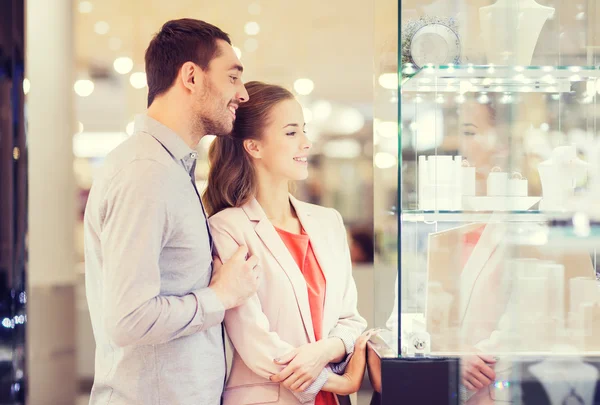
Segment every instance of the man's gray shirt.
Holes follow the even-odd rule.
[[[108,155],[102,169],[95,177],[85,212],[85,252],[86,290],[96,344],[95,378],[90,401],[90,405],[219,405],[225,376],[225,364],[221,325],[225,309],[209,285],[212,261],[210,239],[199,197],[192,183],[196,154],[183,140],[167,127],[145,115],[136,117],[134,134]]]

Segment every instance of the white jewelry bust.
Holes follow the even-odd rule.
[[[579,405],[592,405],[594,398],[599,371],[594,367],[581,361],[578,357],[566,357],[558,359],[548,359],[533,365],[528,369],[537,379],[542,385],[548,396],[551,405],[563,405],[568,404]]]
[[[554,8],[540,5],[534,0],[499,0],[492,5],[479,8],[482,38],[486,49],[487,64],[506,65],[530,65],[539,36],[545,23],[555,12]]]
[[[571,145],[556,147],[552,152],[550,158],[542,162],[538,166],[538,170],[542,187],[543,198],[539,206],[541,211],[563,211],[567,209],[570,198],[574,196],[576,185],[585,179],[588,172],[589,164],[578,158],[575,146]]]

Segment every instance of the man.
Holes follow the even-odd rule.
[[[205,134],[224,136],[232,131],[237,105],[249,99],[241,78],[243,68],[231,45],[228,35],[216,27],[199,20],[184,19],[167,22],[150,43],[145,56],[146,70],[149,90],[147,114],[136,117],[134,135],[110,153],[91,190],[85,216],[86,290],[97,348],[95,378],[90,404],[133,405],[173,404],[215,405],[220,403],[225,374],[225,360],[221,325],[225,310],[239,305],[256,292],[258,274],[256,256],[246,259],[247,249],[243,246],[227,264],[215,263],[213,275],[211,250],[212,240],[194,178],[197,153],[193,150]]]

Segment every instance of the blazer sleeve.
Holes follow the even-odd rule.
[[[352,265],[346,230],[341,215],[337,210],[333,210],[337,218],[338,224],[337,232],[343,236],[343,244],[342,249],[344,252],[341,271],[343,271],[345,276],[345,285],[341,310],[339,319],[337,323],[329,333],[328,337],[337,337],[343,341],[346,351],[346,358],[340,363],[331,365],[332,371],[338,374],[343,373],[351,355],[354,350],[354,344],[356,340],[367,327],[367,321],[358,313],[357,306],[357,291],[352,272]]]
[[[227,333],[234,347],[246,365],[256,374],[267,379],[273,375],[279,373],[284,367],[274,363],[274,359],[282,356],[295,349],[295,347],[281,339],[278,334],[272,331],[267,317],[263,312],[258,295],[254,294],[243,304],[235,308],[226,311],[224,321]],[[241,237],[237,239],[226,228],[221,219],[215,218],[210,221],[211,231],[217,254],[224,264],[233,255],[238,247],[245,244]],[[320,374],[314,382],[303,392],[297,392],[291,391],[301,403],[311,403],[322,389],[327,381],[330,370],[328,366]]]

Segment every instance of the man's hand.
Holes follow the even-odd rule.
[[[297,392],[302,392],[308,388],[316,379],[325,367],[330,361],[328,350],[329,346],[327,340],[321,340],[314,343],[306,344],[295,349],[289,353],[273,361],[280,365],[286,365],[286,367],[279,373],[270,377],[272,382],[282,382],[283,386],[290,390]]]
[[[480,355],[471,355],[462,359],[462,382],[468,390],[477,391],[492,384],[496,377],[493,366],[497,361],[491,356],[479,354]]]
[[[244,246],[240,246],[234,255],[224,265],[218,257],[213,258],[213,275],[209,287],[214,290],[220,300],[226,309],[230,309],[239,306],[257,291],[259,283],[259,277],[260,273],[258,263],[258,257],[252,256],[247,259],[248,249]]]

